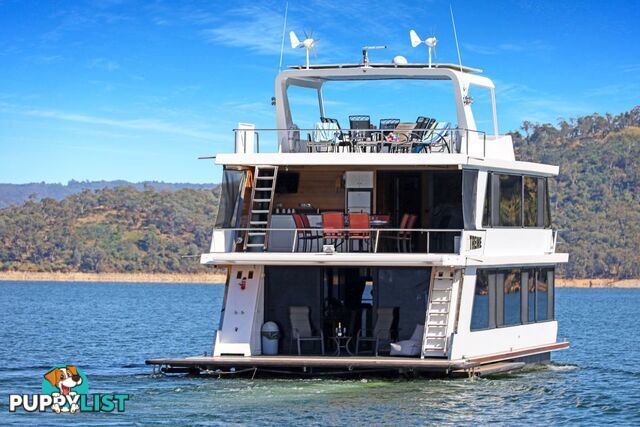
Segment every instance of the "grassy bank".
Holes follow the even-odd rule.
[[[32,281],[89,282],[134,282],[157,283],[224,283],[225,275],[221,273],[170,274],[166,273],[74,273],[20,272],[0,272],[0,281]],[[628,279],[624,280],[610,279],[569,279],[557,278],[556,287],[569,288],[640,288],[640,279]]]

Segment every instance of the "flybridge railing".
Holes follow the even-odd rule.
[[[487,137],[485,132],[471,129],[444,127],[425,130],[399,127],[395,129],[376,129],[294,128],[288,129],[266,128],[235,128],[235,153],[240,154],[267,152],[291,152],[306,153],[329,152],[392,153],[471,153],[470,145],[481,144],[483,150],[473,150],[477,154],[481,151],[482,157],[486,156]]]
[[[463,229],[430,229],[386,228],[331,228],[313,227],[304,229],[286,228],[221,228],[213,230],[229,235],[233,243],[231,247],[227,246],[223,252],[242,252],[235,247],[243,248],[245,240],[253,234],[251,242],[255,245],[245,249],[249,252],[254,251],[302,253],[303,252],[318,253],[420,253],[459,254]],[[264,234],[261,240],[256,240],[256,234]],[[256,242],[260,246],[264,247],[255,247]]]

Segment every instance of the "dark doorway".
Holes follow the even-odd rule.
[[[274,321],[279,325],[281,333],[279,351],[283,354],[292,354],[297,352],[291,345],[291,328],[289,317],[289,306],[309,306],[311,324],[315,329],[322,328],[328,351],[333,351],[331,337],[335,335],[338,326],[346,329],[346,336],[355,337],[358,332],[365,334],[372,329],[376,322],[376,308],[395,308],[395,322],[393,327],[396,331],[399,339],[409,338],[417,324],[424,324],[431,270],[426,268],[292,267],[271,267],[265,268],[265,296],[264,301],[265,321]],[[310,344],[302,354],[320,354],[320,347]],[[356,342],[353,338],[352,348]]]

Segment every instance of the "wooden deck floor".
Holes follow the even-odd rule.
[[[293,355],[275,356],[197,356],[182,358],[165,358],[151,359],[144,361],[148,365],[154,365],[168,368],[175,371],[182,369],[189,371],[224,369],[264,369],[277,370],[317,368],[327,370],[412,370],[430,372],[462,372],[479,368],[480,366],[499,363],[520,358],[547,353],[556,350],[561,350],[569,347],[569,342],[559,342],[551,344],[527,348],[509,352],[464,359],[451,360],[443,358],[393,357],[383,356],[376,357],[350,356],[299,356]]]
[[[207,369],[218,368],[268,368],[272,369],[285,368],[295,368],[352,369],[416,369],[428,371],[443,371],[469,368],[468,361],[462,360],[453,361],[448,359],[428,358],[424,359],[408,357],[373,357],[351,356],[334,357],[330,356],[309,356],[283,355],[281,356],[225,356],[207,357],[199,356],[177,359],[167,358],[146,360],[146,363],[152,365],[161,365],[175,367]]]

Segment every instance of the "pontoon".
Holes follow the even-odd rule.
[[[511,136],[498,134],[494,84],[477,69],[449,64],[368,63],[293,67],[278,74],[275,83],[276,126],[265,130],[244,122],[235,129],[235,152],[216,155],[215,163],[223,168],[220,203],[209,253],[202,254],[200,263],[227,269],[223,308],[211,356],[147,360],[167,372],[236,372],[298,374],[386,372],[421,374],[465,375],[506,371],[549,360],[551,352],[569,347],[567,342],[558,342],[554,306],[555,265],[568,261],[568,254],[556,252],[556,234],[552,228],[549,194],[550,181],[558,174],[558,166],[516,160]],[[419,117],[382,116],[373,121],[366,111],[353,111],[350,118],[332,116],[323,88],[332,83],[382,85],[392,82],[416,85],[445,81],[454,102],[451,121],[439,120],[426,110]],[[316,107],[309,126],[297,122],[292,92],[308,92]],[[480,131],[472,93],[484,93],[490,109],[491,132]]]

